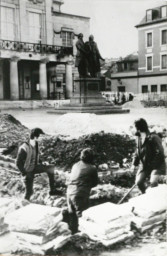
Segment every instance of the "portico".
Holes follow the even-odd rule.
[[[55,99],[56,91],[55,87],[59,86],[59,90],[63,96],[64,93],[63,98],[69,98],[72,94],[73,87],[72,68],[73,62],[71,56],[67,58],[63,61],[59,61],[51,59],[47,56],[39,58],[39,60],[33,59],[26,60],[21,56],[17,53],[9,58],[0,58],[0,71],[1,75],[0,86],[0,90],[1,94],[0,99],[3,100],[34,100],[51,99]],[[59,65],[63,66],[63,71],[61,68],[61,71],[64,75],[58,85],[57,79],[58,75],[54,73],[55,81],[53,79],[53,74],[52,69],[58,67]]]
[[[67,99],[71,97],[73,89],[73,80],[78,76],[77,69],[74,67],[71,55],[75,57],[76,53],[75,45],[78,34],[82,31],[86,39],[89,33],[90,18],[61,12],[62,0],[6,0],[2,0],[0,3],[0,58],[0,100],[6,101],[43,100]]]

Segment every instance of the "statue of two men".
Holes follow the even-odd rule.
[[[104,59],[102,58],[97,46],[96,42],[94,42],[94,38],[93,35],[90,35],[89,38],[89,42],[88,40],[85,44],[83,40],[83,35],[81,32],[78,36],[78,41],[77,39],[76,46],[77,50],[75,66],[78,67],[79,76],[82,77],[98,77],[98,75],[100,71],[100,59],[104,61]]]

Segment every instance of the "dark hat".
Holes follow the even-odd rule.
[[[30,134],[30,138],[33,139],[34,137],[38,137],[42,134],[45,134],[42,129],[38,128],[35,128],[31,130]]]

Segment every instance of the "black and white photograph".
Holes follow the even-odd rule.
[[[167,1],[161,0],[0,0],[0,256],[7,256],[50,256],[156,256],[167,256],[167,79]]]

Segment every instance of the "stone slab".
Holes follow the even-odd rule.
[[[12,231],[22,232],[39,235],[45,235],[48,229],[52,227],[57,224],[60,220],[55,217],[62,213],[60,208],[59,208],[41,205],[35,204],[30,204],[13,212],[6,215],[5,220],[5,222],[10,225],[9,226]]]

